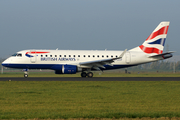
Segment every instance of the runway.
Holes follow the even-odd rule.
[[[99,77],[89,78],[73,77],[34,77],[24,78],[20,77],[6,78],[1,77],[0,80],[1,81],[180,81],[180,77]]]

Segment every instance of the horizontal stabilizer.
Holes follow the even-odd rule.
[[[169,58],[173,56],[171,53],[174,53],[176,51],[170,51],[168,52],[156,55],[149,56],[150,58],[163,57],[165,59]]]

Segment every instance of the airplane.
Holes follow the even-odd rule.
[[[26,79],[28,76],[28,69],[50,69],[55,71],[55,74],[76,74],[77,72],[81,72],[81,77],[87,77],[92,78],[94,74],[90,71],[100,71],[116,69],[129,67],[138,65],[146,63],[152,62],[169,58],[173,56],[171,51],[169,52],[163,53],[163,50],[170,22],[168,21],[163,21],[158,25],[150,35],[144,42],[143,44],[132,49],[128,50],[121,51],[103,50],[39,50],[41,49],[24,50],[20,51],[14,54],[10,57],[5,60],[2,64],[2,66],[6,67],[13,68],[25,69],[24,76]]]

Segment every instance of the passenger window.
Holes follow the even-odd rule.
[[[85,58],[85,55],[84,56]]]
[[[96,56],[99,57],[99,55]]]
[[[61,57],[61,55],[58,56]]]
[[[80,55],[77,56],[80,57]]]
[[[71,55],[68,56],[71,57]]]
[[[43,57],[43,55],[40,56]]]
[[[90,57],[90,55],[87,56]]]
[[[104,57],[104,55],[101,56]]]
[[[66,55],[63,56],[66,57]]]
[[[57,55],[54,56],[57,57]]]
[[[108,59],[108,54],[107,57]]]
[[[93,57],[95,57],[94,54]]]
[[[75,55],[74,56],[75,58]]]
[[[52,55],[49,56],[52,57]]]
[[[116,59],[118,57],[116,54]]]
[[[48,57],[48,55],[45,56]]]
[[[113,58],[113,54],[111,57]]]

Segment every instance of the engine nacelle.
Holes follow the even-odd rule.
[[[62,73],[65,74],[75,74],[77,71],[77,66],[73,65],[63,65],[62,68]]]
[[[75,74],[77,71],[77,66],[73,65],[56,65],[51,68],[54,70],[55,70],[55,74]]]

